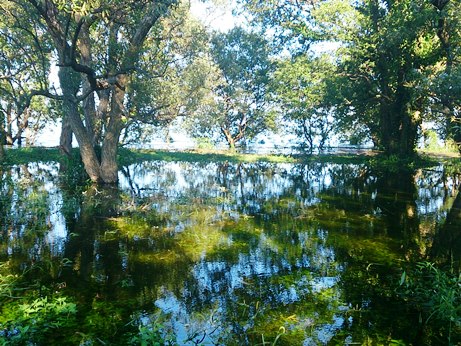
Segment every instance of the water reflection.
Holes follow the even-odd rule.
[[[459,177],[446,174],[443,166],[420,171],[379,172],[364,165],[327,164],[219,163],[145,162],[123,168],[120,174],[120,189],[91,188],[85,191],[61,188],[59,170],[56,165],[31,164],[2,171],[0,208],[1,222],[0,260],[19,272],[36,262],[53,264],[41,280],[48,285],[57,285],[78,302],[79,318],[78,332],[100,338],[114,344],[127,342],[123,335],[131,331],[129,321],[135,319],[141,325],[148,325],[157,311],[162,311],[165,326],[179,344],[255,344],[278,339],[279,344],[306,345],[346,343],[381,342],[389,337],[417,343],[419,330],[410,328],[418,319],[390,294],[403,262],[432,258],[459,262],[460,195],[454,197],[459,185]]]

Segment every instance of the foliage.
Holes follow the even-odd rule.
[[[390,3],[381,8],[376,1],[369,1],[357,9],[358,25],[354,30],[347,48],[340,50],[342,75],[347,87],[343,89],[344,97],[342,112],[346,127],[354,126],[354,121],[365,125],[372,140],[389,154],[408,156],[413,152],[416,144],[416,135],[428,92],[423,92],[424,68],[433,63],[432,57],[425,55],[419,56],[416,50],[418,40],[426,36],[430,25],[430,6],[409,1]]]
[[[28,144],[32,144],[37,133],[46,123],[54,118],[53,111],[47,106],[51,105],[42,98],[31,99],[32,95],[48,90],[48,81],[47,76],[51,58],[51,48],[49,38],[45,37],[40,25],[35,21],[30,19],[30,9],[27,5],[17,6],[7,2],[0,6],[2,17],[0,21],[0,134],[0,143],[11,145],[18,143],[20,145],[25,134]]]
[[[352,138],[357,142],[368,140],[391,155],[410,156],[414,154],[420,124],[427,120],[435,120],[442,132],[458,141],[459,103],[453,95],[458,92],[459,62],[455,53],[461,48],[459,17],[454,15],[454,10],[459,5],[459,1],[409,1],[385,2],[369,0],[356,3],[347,1],[289,2],[262,2],[254,0],[240,0],[244,10],[250,13],[253,25],[285,43],[284,47],[294,61],[327,51],[332,56],[337,72],[333,75],[322,75],[317,94],[307,99],[315,102],[319,99],[334,104],[334,121],[346,138]],[[281,75],[281,83],[285,81],[290,84],[291,74]],[[322,72],[317,69],[307,74],[313,79]],[[327,92],[331,86],[336,90],[333,94]]]
[[[226,33],[215,33],[211,39],[211,57],[217,69],[217,76],[213,86],[213,94],[209,101],[201,106],[196,115],[190,122],[188,126],[194,136],[199,137],[207,136],[214,139],[219,136],[226,141],[230,148],[234,148],[236,143],[246,140],[251,140],[257,135],[269,129],[274,129],[275,123],[274,114],[269,109],[267,96],[269,79],[271,75],[272,66],[268,44],[264,38],[256,33],[247,31],[239,26]]]
[[[60,85],[59,93],[44,88],[39,94],[61,100],[63,129],[60,144],[64,152],[71,152],[72,132],[77,140],[85,169],[93,182],[115,183],[118,178],[116,157],[120,133],[127,124],[128,113],[126,107],[131,81],[130,77],[139,69],[142,56],[148,52],[146,42],[153,39],[153,33],[161,27],[160,20],[170,15],[170,9],[176,5],[176,0],[169,0],[153,2],[148,1],[128,2],[103,0],[92,3],[85,1],[46,1],[23,0],[19,1],[8,1],[8,8],[15,10],[19,8],[28,8],[27,14],[24,18],[16,16],[14,11],[6,12],[8,19],[18,20],[21,27],[26,27],[29,22],[43,35],[34,37],[34,43],[44,46],[46,42],[50,44],[50,50],[56,55]],[[25,49],[34,64],[42,58],[29,49]],[[102,146],[99,156],[96,148]],[[157,57],[151,56],[153,61],[157,63]]]
[[[215,146],[214,145],[210,138],[204,137],[200,138],[196,138],[197,148],[200,150],[213,150]]]
[[[176,117],[188,117],[201,107],[202,102],[206,102],[215,73],[215,69],[207,53],[208,35],[201,23],[190,15],[188,4],[184,2],[173,10],[170,16],[162,20],[153,37],[147,40],[143,54],[139,62],[139,72],[132,77],[127,106],[130,114],[130,118],[124,131],[122,139],[125,144],[129,141],[140,143],[150,138],[152,130],[166,128]],[[164,37],[161,41],[156,37]]]
[[[21,276],[9,274],[8,265],[8,261],[0,266],[0,344],[5,345],[23,345],[27,343],[37,343],[42,344],[59,338],[57,331],[75,327],[76,304],[72,302],[67,298],[58,294],[42,295],[37,295],[36,287],[24,287],[24,280]]]
[[[336,89],[333,80],[336,69],[329,57],[325,55],[311,58],[307,56],[301,55],[288,60],[280,61],[274,76],[272,87],[275,94],[275,98],[285,123],[295,123],[295,135],[303,140],[303,145],[311,154],[315,146],[320,150],[324,150],[328,139],[332,137],[333,128],[334,100]]]
[[[318,3],[284,0],[276,2],[271,2],[255,0],[237,0],[243,9],[242,13],[248,16],[252,25],[260,27],[265,31],[270,31],[273,38],[273,48],[279,51],[288,46],[289,50],[304,51],[308,49],[312,43],[317,41],[322,38],[316,33],[315,28],[311,23],[316,23],[312,15],[312,11]],[[323,4],[322,0],[319,4]]]
[[[58,150],[54,148],[47,148],[49,149],[28,147],[26,148],[11,149],[6,151],[6,160],[10,165],[17,164],[22,164],[32,162],[44,162],[59,161],[62,157]]]
[[[420,262],[414,268],[403,272],[401,276],[399,294],[419,312],[419,322],[429,329],[434,329],[432,333],[436,339],[440,338],[440,342],[448,342],[449,345],[456,345],[461,339],[461,275],[438,269],[434,263],[426,262]]]
[[[38,298],[30,302],[25,302],[16,309],[17,304],[14,304],[13,311],[9,311],[9,305],[4,306],[2,320],[0,324],[3,330],[2,341],[8,344],[19,345],[33,341],[42,343],[49,339],[58,330],[66,328],[73,327],[75,321],[73,320],[76,313],[76,305],[73,303],[69,303],[65,297],[54,297],[49,302],[47,297],[42,298]]]

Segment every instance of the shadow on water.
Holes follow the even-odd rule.
[[[56,165],[31,164],[2,171],[0,208],[1,222],[0,258],[9,274],[26,274],[20,286],[32,296],[65,297],[77,307],[62,324],[43,331],[48,343],[69,344],[104,342],[112,344],[138,344],[143,340],[155,341],[161,338],[180,344],[220,344],[233,345],[275,343],[282,345],[354,344],[387,344],[393,341],[403,344],[417,344],[423,339],[418,312],[395,294],[402,269],[410,263],[425,260],[446,261],[459,264],[460,195],[454,198],[460,179],[445,174],[443,166],[419,171],[377,171],[365,165],[312,163],[304,164],[254,163],[250,164],[163,162],[157,161],[125,166],[120,174],[120,188],[64,188]],[[27,335],[41,345],[45,337],[25,332],[11,319],[19,317],[11,312],[0,321],[5,331],[0,337],[11,339]],[[16,300],[5,298],[8,307],[12,310]]]

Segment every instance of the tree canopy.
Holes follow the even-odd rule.
[[[360,137],[367,137],[387,153],[403,156],[413,155],[423,121],[432,121],[436,119],[442,136],[451,137],[459,143],[459,93],[457,79],[459,75],[459,60],[454,52],[460,52],[460,21],[453,11],[460,6],[459,1],[405,1],[389,1],[367,0],[357,2],[331,1],[305,2],[262,2],[255,0],[240,0],[244,10],[251,13],[254,25],[263,28],[267,34],[273,35],[275,41],[283,43],[292,56],[308,56],[321,49],[322,45],[335,44],[336,48],[330,51],[334,58],[333,80],[336,85],[335,100],[335,122],[343,132],[351,128],[358,129]],[[329,100],[333,100],[331,93],[325,93]]]
[[[266,130],[274,127],[274,120],[268,101],[268,87],[274,65],[270,59],[269,46],[262,36],[248,31],[238,26],[226,33],[214,33],[210,40],[210,56],[211,62],[215,68],[215,76],[211,91],[213,95],[209,98],[209,102],[199,109],[189,126],[195,136],[201,136],[213,138],[217,132],[224,138],[230,148],[234,148],[237,143],[244,140],[250,140]]]

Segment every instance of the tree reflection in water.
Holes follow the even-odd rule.
[[[339,344],[355,342],[386,342],[391,339],[417,344],[422,331],[415,327],[419,317],[395,295],[395,287],[404,263],[430,259],[459,261],[460,194],[454,199],[452,208],[447,207],[450,193],[458,187],[456,178],[445,174],[443,166],[428,170],[391,172],[375,170],[365,165],[312,163],[307,164],[146,162],[122,168],[120,189],[95,187],[84,190],[60,189],[58,170],[55,166],[33,166],[33,174],[27,175],[24,166],[1,171],[2,261],[8,261],[10,270],[19,273],[34,262],[47,263],[47,270],[33,275],[45,285],[58,288],[77,303],[77,322],[70,339],[101,340],[115,344],[126,344],[137,333],[136,324],[146,329],[160,311],[163,322],[162,333],[172,334],[179,344],[198,343],[240,345],[276,340],[280,344]],[[20,179],[28,181],[25,188]]]

